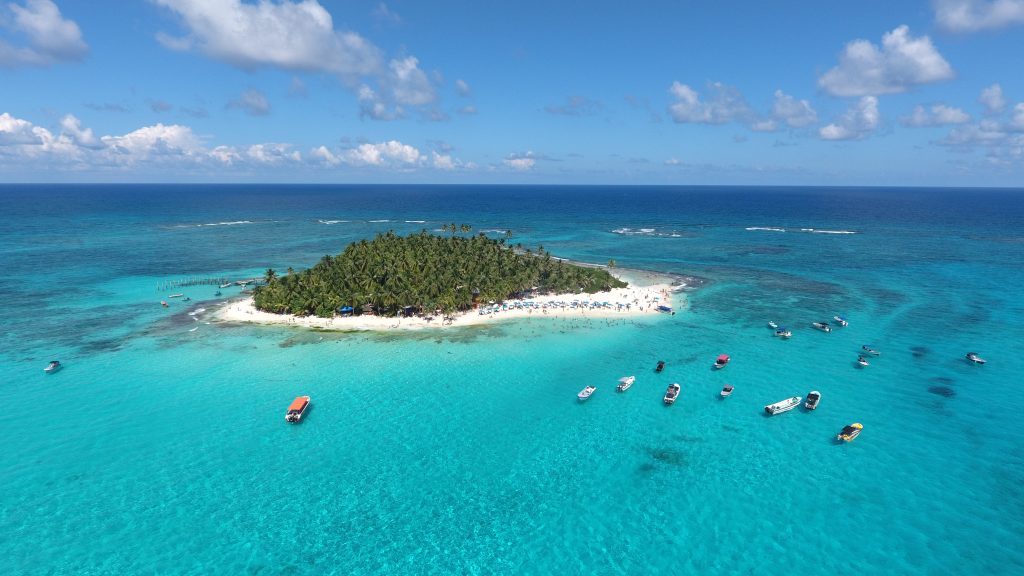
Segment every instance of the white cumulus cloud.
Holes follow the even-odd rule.
[[[0,7],[0,24],[24,36],[29,44],[22,46],[13,45],[0,38],[0,66],[44,66],[59,62],[81,60],[88,51],[88,46],[84,41],[78,25],[73,21],[64,18],[56,4],[50,0],[25,0],[23,6],[12,2],[6,5],[7,15]]]
[[[719,124],[735,121],[747,122],[753,119],[754,114],[739,91],[732,87],[719,82],[715,82],[708,85],[708,97],[702,100],[697,92],[688,85],[676,81],[669,87],[669,92],[676,101],[669,106],[669,112],[673,120],[678,123],[692,123]]]
[[[936,21],[945,29],[956,32],[972,32],[988,29],[994,29],[1024,23],[1024,0],[934,0],[933,4],[935,12]]]
[[[1000,84],[994,84],[983,89],[980,94],[978,100],[985,108],[988,114],[999,114],[1006,108],[1006,101]]]
[[[880,121],[877,98],[873,96],[864,96],[835,121],[819,129],[819,136],[825,140],[850,140],[864,138],[876,129]]]
[[[905,117],[901,118],[900,122],[905,126],[912,127],[926,127],[957,124],[963,124],[970,121],[970,115],[958,108],[948,106],[941,104],[936,104],[927,109],[923,106],[919,105],[915,107],[910,115]]]
[[[395,165],[411,167],[420,163],[423,157],[420,151],[413,146],[394,140],[384,142],[361,144],[355,148],[345,151],[343,157],[349,163],[355,165],[379,166],[388,165]]]
[[[273,2],[264,0],[249,4],[240,0],[153,0],[158,4],[176,13],[183,21],[188,30],[187,36],[177,38],[164,34],[158,38],[165,47],[175,50],[195,49],[211,57],[247,69],[269,66],[291,70],[327,72],[352,77],[375,73],[382,65],[382,57],[379,49],[354,31],[335,31],[331,14],[315,0]]]
[[[781,90],[777,90],[774,94],[774,100],[771,115],[773,119],[795,128],[804,127],[817,122],[817,113],[810,104],[808,100],[803,99],[799,100],[782,92]]]
[[[848,43],[840,55],[838,65],[819,77],[818,85],[828,93],[837,96],[861,96],[886,94],[903,92],[914,86],[951,79],[955,75],[952,67],[938,51],[927,36],[912,37],[907,26],[903,25],[883,35],[880,47],[866,40],[859,39]]]

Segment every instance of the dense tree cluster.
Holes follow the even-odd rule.
[[[477,302],[497,301],[521,295],[536,288],[536,293],[592,293],[627,286],[603,269],[578,266],[553,258],[540,247],[536,252],[508,247],[505,239],[495,240],[483,236],[456,236],[455,226],[450,225],[451,235],[446,237],[423,232],[402,237],[390,232],[351,244],[338,256],[324,256],[313,268],[281,277],[267,269],[266,284],[255,289],[255,304],[258,309],[269,312],[330,317],[343,307],[352,307],[356,314],[371,311],[380,315],[394,316],[404,311],[431,312],[437,308],[447,312],[468,310]],[[463,225],[460,230],[467,233],[470,227]]]

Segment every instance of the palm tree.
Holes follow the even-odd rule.
[[[460,227],[460,231],[463,233],[468,233],[470,232],[472,228],[470,225],[466,224],[461,224]]]
[[[271,268],[269,268],[265,271],[264,280],[266,284],[270,284],[273,280],[277,278],[277,273]]]

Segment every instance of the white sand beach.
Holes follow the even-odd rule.
[[[674,291],[681,287],[663,283],[646,286],[631,286],[593,294],[572,294],[536,296],[528,299],[481,304],[479,309],[446,317],[438,314],[429,320],[422,316],[404,317],[387,317],[364,315],[328,318],[274,314],[257,310],[251,297],[244,300],[229,302],[213,316],[217,321],[291,325],[301,327],[346,331],[362,331],[414,330],[429,328],[446,328],[485,324],[520,318],[604,318],[659,314],[657,307],[661,305],[672,306]]]

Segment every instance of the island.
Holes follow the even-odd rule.
[[[508,244],[507,237],[495,239],[482,234],[464,235],[471,227],[448,225],[451,235],[444,236],[423,231],[401,237],[392,231],[350,244],[337,256],[324,256],[317,264],[305,270],[280,275],[268,268],[262,285],[256,287],[249,299],[229,304],[219,315],[220,320],[292,324],[331,329],[367,330],[475,324],[498,318],[577,315],[601,316],[643,314],[669,310],[671,286],[665,282],[637,288],[611,273],[608,267],[576,264],[553,256],[541,246],[534,250]]]

